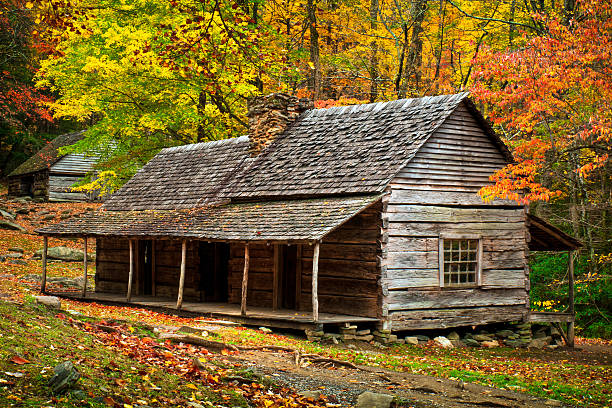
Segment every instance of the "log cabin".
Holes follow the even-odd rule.
[[[254,98],[249,105],[249,136],[163,149],[103,205],[102,210],[37,230],[42,236],[96,238],[95,299],[124,300],[150,306],[173,307],[249,323],[280,327],[315,328],[333,324],[371,324],[390,331],[434,329],[533,319],[529,307],[529,277],[528,258],[530,250],[576,250],[581,243],[542,220],[528,214],[524,206],[508,200],[483,201],[477,193],[481,187],[490,183],[489,176],[513,160],[510,152],[465,93],[314,110],[310,102],[281,93]],[[539,321],[573,319],[569,316],[539,316]]]
[[[93,156],[73,153],[64,155],[60,154],[60,148],[75,144],[84,137],[83,132],[79,131],[58,136],[10,173],[8,177],[8,195],[16,197],[28,196],[46,201],[82,201],[95,199],[95,195],[74,191],[70,188],[76,183],[82,180],[86,175],[92,171],[95,164],[98,160],[98,156]]]

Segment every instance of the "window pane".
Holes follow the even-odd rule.
[[[471,240],[447,239],[443,241],[443,262],[444,284],[449,286],[473,285],[477,280],[477,276],[478,266],[477,262],[478,256],[478,240]]]

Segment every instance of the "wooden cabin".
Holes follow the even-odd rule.
[[[259,324],[283,327],[306,327],[342,323],[369,323],[395,331],[453,327],[529,319],[529,251],[543,240],[556,250],[575,250],[580,243],[541,220],[533,224],[524,206],[511,201],[483,202],[477,193],[494,171],[513,161],[510,153],[465,94],[459,94],[314,110],[309,103],[280,93],[254,99],[249,108],[249,136],[164,149],[106,202],[100,211],[38,230],[43,236],[95,238],[97,245],[95,298],[109,300],[126,299],[141,304],[173,307]]]
[[[63,155],[59,153],[60,148],[74,144],[83,138],[83,131],[58,136],[8,175],[8,194],[15,197],[29,196],[47,201],[82,201],[94,199],[93,195],[81,192],[72,191],[71,186],[83,179],[93,168],[98,159],[98,156],[88,156],[81,154],[71,154]]]

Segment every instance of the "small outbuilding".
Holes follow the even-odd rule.
[[[94,199],[95,195],[71,190],[71,186],[80,181],[93,170],[95,164],[98,160],[98,156],[88,156],[81,154],[73,154],[61,155],[59,151],[62,147],[72,145],[81,140],[84,136],[83,131],[59,135],[8,175],[8,194],[15,197],[28,196],[49,201],[82,201]]]
[[[483,202],[476,192],[490,182],[488,177],[514,159],[465,93],[314,110],[309,102],[280,93],[254,99],[249,108],[250,136],[164,149],[104,204],[100,211],[37,230],[42,236],[96,238],[96,293],[89,296],[105,301],[122,300],[150,306],[178,308],[251,323],[280,327],[309,328],[337,324],[370,324],[393,331],[445,328],[530,319],[528,258],[530,249],[575,250],[581,243],[541,220],[528,215],[525,207],[512,201]],[[571,321],[573,315],[539,317],[541,320]]]

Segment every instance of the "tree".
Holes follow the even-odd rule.
[[[85,139],[64,152],[96,150],[102,154],[104,167],[113,170],[117,178],[126,179],[163,147],[235,136],[246,133],[246,99],[257,92],[262,73],[275,71],[275,59],[267,46],[270,33],[256,23],[249,7],[229,1],[171,1],[83,0],[61,5],[44,1],[40,3],[40,18],[47,27],[45,34],[57,44],[55,53],[42,62],[38,84],[54,89],[60,96],[51,106],[57,118],[71,118],[90,123]]]
[[[35,22],[30,9],[26,7],[26,3],[18,0],[13,0],[0,3],[0,161],[2,165],[0,169],[0,174],[10,171],[42,144],[34,135],[39,132],[46,132],[51,128],[52,118],[44,104],[52,99],[45,90],[34,88],[33,77],[39,55],[44,50],[41,43],[36,40],[33,35]]]

